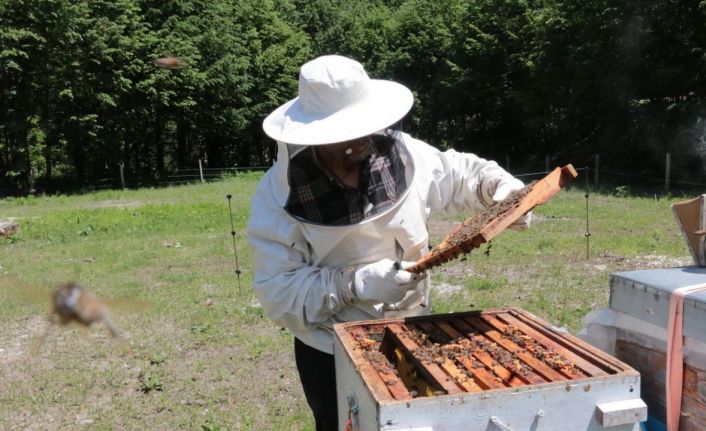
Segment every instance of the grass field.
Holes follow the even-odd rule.
[[[257,175],[243,175],[212,183],[169,188],[101,192],[77,196],[38,197],[0,200],[0,218],[14,217],[21,224],[21,233],[0,243],[0,429],[187,430],[310,430],[314,427],[294,369],[291,334],[268,322],[251,290],[252,265],[245,237],[250,199],[258,179]],[[607,305],[609,274],[613,271],[682,265],[691,262],[669,207],[676,199],[645,199],[592,194],[589,201],[590,253],[586,258],[586,205],[583,190],[566,190],[536,211],[532,230],[524,233],[506,232],[494,241],[487,257],[483,248],[434,272],[434,312],[445,312],[519,305],[556,325],[577,331],[586,312]],[[114,321],[129,341],[129,350],[110,340],[104,328],[59,328],[35,356],[30,352],[45,324],[49,290],[56,282],[76,280],[104,299],[121,300],[114,310]],[[236,282],[227,194],[232,194],[242,291]],[[459,217],[436,217],[431,226],[432,240],[437,242]],[[150,302],[146,309],[131,309],[128,299]]]

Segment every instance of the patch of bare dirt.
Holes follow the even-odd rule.
[[[444,296],[450,295],[463,289],[463,287],[459,285],[450,284],[441,282],[434,284],[433,288],[436,294]]]
[[[37,336],[46,326],[46,319],[40,316],[34,316],[27,319],[16,321],[11,321],[3,323],[3,330],[0,334],[0,365],[5,369],[3,374],[7,376],[13,372],[12,364],[23,359],[28,355]]]
[[[664,268],[671,268],[690,265],[694,263],[690,257],[673,257],[658,255],[648,255],[633,257],[629,257],[608,253],[602,253],[597,258],[593,258],[586,264],[592,265],[594,269],[601,271],[605,270],[616,271]]]

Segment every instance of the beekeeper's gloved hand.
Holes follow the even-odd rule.
[[[515,178],[509,178],[498,181],[498,182],[492,196],[493,202],[499,202],[505,199],[514,191],[522,189],[524,185],[521,181]],[[530,211],[523,215],[510,225],[509,228],[518,231],[522,231],[526,230],[530,227],[532,215],[531,211]]]
[[[381,303],[393,304],[402,300],[408,291],[415,289],[418,283],[425,278],[425,273],[420,275],[411,273],[401,269],[396,269],[394,261],[386,258],[374,263],[364,265],[355,271],[354,278],[353,289],[355,294],[360,300]],[[405,268],[411,266],[414,262],[402,262],[401,268]]]

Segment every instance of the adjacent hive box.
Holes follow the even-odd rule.
[[[551,431],[594,430],[639,430],[639,422],[647,418],[646,406],[640,398],[640,375],[634,369],[584,342],[555,328],[526,311],[512,308],[411,318],[362,321],[335,325],[335,352],[339,421],[342,431],[347,422],[352,430],[515,430]]]
[[[610,288],[610,308],[619,311],[667,329],[669,309],[669,302],[672,292],[678,288],[706,283],[706,267],[689,266],[685,267],[618,272],[611,275]],[[683,335],[706,344],[706,291],[689,294],[684,299]]]
[[[665,423],[666,401],[665,376],[666,360],[666,333],[671,293],[678,288],[706,283],[706,267],[685,267],[619,272],[611,275],[610,309],[636,318],[643,324],[617,325],[611,340],[616,355],[642,373],[642,391],[651,416]],[[683,331],[685,342],[684,371],[680,431],[706,431],[706,343],[706,291],[691,293],[684,298]],[[644,329],[653,324],[660,331]]]

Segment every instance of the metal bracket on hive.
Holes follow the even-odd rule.
[[[513,429],[501,421],[498,417],[494,416],[491,416],[490,421],[495,426],[503,431],[514,431]]]

